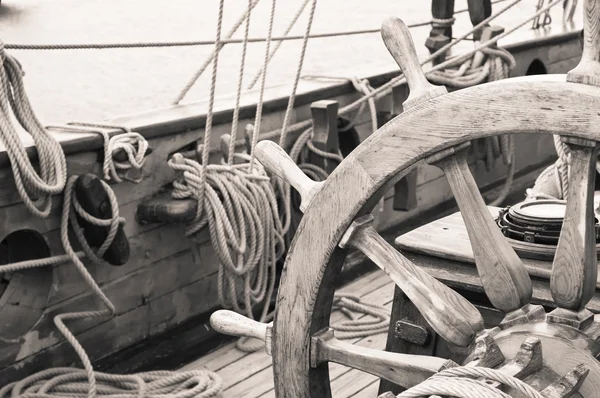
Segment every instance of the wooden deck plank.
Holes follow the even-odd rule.
[[[181,368],[181,370],[189,370],[196,369],[203,367],[210,369],[213,371],[218,371],[250,354],[245,353],[235,348],[235,343],[230,343],[187,365]],[[374,272],[363,276],[358,280],[350,283],[340,289],[340,292],[352,292],[362,297],[384,285],[389,282],[389,278],[382,272]],[[340,313],[340,318],[333,321],[341,320],[342,317]]]
[[[219,373],[226,377],[234,375],[235,379],[233,382],[224,381],[224,390],[226,393],[226,397],[249,396],[257,396],[273,388],[272,371],[271,365],[272,365],[271,357],[262,352],[253,353],[234,363],[220,370]],[[393,296],[393,283],[387,280],[385,285],[377,287],[377,289],[368,294],[362,296],[366,301],[375,303],[384,304],[391,312],[391,304]],[[342,375],[350,369],[341,365],[330,364],[330,376],[332,380]],[[333,324],[346,318],[340,312],[336,310],[332,315],[331,319]],[[360,345],[369,344],[371,340],[367,339],[358,339],[346,340],[350,343],[357,343]],[[263,371],[267,371],[269,376],[268,381],[262,380]],[[387,279],[381,270],[376,273],[381,273]],[[254,380],[260,375],[259,380]],[[252,394],[248,393],[251,389]],[[383,341],[385,337],[381,337]]]
[[[244,397],[274,396],[271,358],[263,350],[252,353],[243,353],[235,347],[235,343],[230,343],[189,364],[185,365],[181,370],[199,369],[203,368],[219,373],[224,381],[223,398]],[[394,287],[392,282],[383,271],[377,270],[364,276],[341,288],[337,291],[358,295],[366,301],[383,305],[390,310],[393,296]],[[343,384],[347,384],[348,380],[360,379],[359,389],[367,388],[376,378],[337,364],[331,364],[330,369],[333,389],[342,391],[347,396],[354,393],[351,387],[344,388]],[[352,339],[345,341],[367,347],[383,349],[385,345],[386,333],[360,339]],[[333,324],[346,319],[340,311],[333,311],[330,322]]]
[[[271,357],[260,351],[248,354],[235,349],[235,343],[231,343],[183,367],[184,370],[203,368],[218,372],[223,379],[224,384],[223,393],[223,398],[244,397],[274,396],[273,385],[273,374]],[[394,289],[393,284],[382,271],[376,271],[366,275],[360,279],[341,288],[339,292],[352,292],[367,301],[381,304],[390,310]],[[337,364],[330,364],[330,371],[333,388],[341,390],[346,395],[352,393],[352,388],[342,386],[350,380],[359,377],[361,382],[359,388],[365,388],[377,378]],[[386,334],[382,333],[378,335],[360,339],[345,340],[362,346],[381,349],[385,347]],[[344,315],[338,311],[334,311],[331,317],[332,324],[344,320]]]
[[[373,398],[377,397],[379,388],[379,379],[377,379],[373,381],[367,386],[362,389],[355,392],[351,395],[348,396],[348,398]]]

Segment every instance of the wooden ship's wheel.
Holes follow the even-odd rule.
[[[278,295],[276,315],[273,324],[259,324],[231,312],[219,311],[212,315],[213,327],[224,333],[264,338],[267,351],[272,353],[276,395],[285,398],[331,397],[328,362],[335,362],[370,373],[407,388],[437,384],[474,392],[475,385],[486,384],[512,397],[600,397],[600,325],[586,306],[595,289],[597,270],[593,200],[593,181],[600,140],[600,0],[585,0],[585,47],[580,64],[566,75],[531,76],[507,79],[448,93],[444,87],[430,85],[421,70],[408,29],[399,19],[389,19],[382,27],[382,39],[407,78],[411,93],[402,112],[355,149],[324,182],[315,182],[306,177],[277,145],[267,140],[257,144],[257,157],[267,169],[289,182],[301,194],[304,216],[288,253]],[[530,304],[533,285],[523,264],[490,215],[466,162],[466,151],[470,140],[497,135],[519,133],[559,134],[571,149],[569,187],[566,212],[552,267],[550,289],[557,308],[547,314],[543,307]],[[506,314],[500,326],[485,330],[481,314],[470,302],[414,265],[380,236],[372,227],[370,212],[392,186],[422,161],[439,166],[446,176],[466,224],[481,282],[492,305]],[[418,309],[431,326],[446,341],[469,349],[469,356],[462,365],[442,358],[394,353],[363,348],[337,340],[329,325],[336,278],[349,248],[358,249],[384,270]],[[425,388],[417,397],[435,394]],[[472,384],[464,382],[467,377],[478,380]],[[439,392],[443,396],[462,396]],[[479,394],[465,396],[503,396]]]

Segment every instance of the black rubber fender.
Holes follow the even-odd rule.
[[[91,215],[100,219],[109,219],[113,216],[108,195],[105,191],[101,179],[92,174],[80,175],[75,184],[75,195],[82,208]],[[124,230],[123,225],[120,225],[113,241],[103,256],[103,259],[110,264],[116,266],[120,266],[126,264],[130,256],[130,248],[128,240]],[[99,248],[105,240],[109,231],[108,227],[94,225],[90,223],[78,216],[79,223],[82,227],[84,231],[84,236],[91,247]]]

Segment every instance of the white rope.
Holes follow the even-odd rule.
[[[264,305],[258,321],[267,322],[273,315],[269,312],[271,299],[275,287],[276,263],[284,251],[283,235],[275,193],[268,177],[261,165],[253,161],[253,153],[244,157],[245,163],[234,165],[232,159],[241,157],[231,149],[226,165],[209,164],[209,156],[218,59],[220,48],[218,44],[215,50],[208,111],[203,144],[198,147],[202,162],[184,158],[181,154],[174,155],[167,163],[182,176],[173,183],[173,197],[179,199],[192,197],[198,201],[198,209],[195,219],[186,229],[186,235],[192,237],[208,224],[212,244],[219,259],[218,294],[222,307],[232,309],[254,319],[253,309],[260,304]],[[262,78],[252,143],[254,149],[260,126],[270,43],[267,39]],[[255,351],[263,345],[254,340],[239,339],[237,347],[245,351]],[[224,0],[220,1],[216,42],[219,42],[224,6]],[[243,53],[238,84],[237,109],[241,90],[245,53]],[[272,34],[276,1],[272,0],[268,37]],[[231,140],[235,143],[236,127],[232,131]],[[233,122],[237,127],[238,109]],[[247,31],[250,16],[245,24]]]
[[[334,310],[339,310],[350,320],[337,323],[331,326],[336,332],[336,337],[340,339],[351,339],[367,337],[377,334],[388,332],[390,319],[389,310],[382,306],[361,301],[360,297],[349,294],[336,293],[334,297],[333,306]],[[359,315],[369,315],[370,318],[359,319]]]
[[[399,394],[397,398],[426,398],[432,395],[444,396],[450,398],[511,398],[511,396],[486,383],[481,378],[496,381],[506,386],[514,388],[527,398],[545,398],[542,394],[534,389],[526,383],[508,374],[498,370],[481,367],[463,367],[451,368],[438,373],[421,383]]]
[[[119,207],[116,197],[108,184],[102,181],[105,192],[108,196],[112,213],[110,219],[98,219],[87,213],[78,202],[73,188],[78,176],[70,176],[65,187],[62,216],[60,228],[62,245],[67,255],[90,289],[103,305],[105,309],[61,314],[54,318],[55,325],[80,358],[84,369],[66,368],[53,368],[39,372],[24,379],[0,388],[0,398],[54,398],[67,396],[74,398],[93,398],[98,395],[117,398],[137,398],[143,396],[182,398],[194,397],[207,398],[216,396],[221,391],[222,381],[217,374],[205,371],[175,372],[153,372],[128,375],[114,375],[94,371],[90,360],[84,349],[70,330],[65,326],[65,321],[90,318],[113,318],[116,312],[115,307],[95,281],[73,248],[69,238],[69,224],[80,246],[92,262],[101,267],[110,267],[102,258],[114,239],[120,224],[126,222],[119,215]],[[101,246],[95,251],[88,245],[77,219],[77,215],[93,225],[108,227],[107,237]],[[0,267],[0,273],[13,272],[23,268],[19,266],[6,265]],[[42,258],[37,266],[45,264]]]
[[[263,71],[261,77],[259,100],[257,106],[254,125],[254,129],[251,140],[250,157],[251,155],[250,163],[252,167],[254,163],[254,150],[258,141],[258,138],[260,133],[262,117],[262,110],[264,102],[264,93],[266,81],[268,62],[271,40],[274,22],[274,18],[276,5],[276,0],[272,0],[270,16],[269,20],[267,40],[265,44],[265,53],[263,63]]]
[[[536,180],[533,187],[526,190],[527,200],[550,199],[567,199],[569,190],[569,173],[571,153],[567,144],[562,141],[559,135],[553,135],[554,146],[558,156],[557,160],[540,174]]]
[[[46,218],[50,214],[51,206],[51,197],[62,192],[65,186],[67,176],[66,161],[61,145],[46,130],[34,113],[25,90],[22,78],[23,72],[18,61],[4,51],[4,44],[0,40],[0,60],[3,64],[0,68],[0,141],[4,144],[11,166],[17,190],[24,204],[31,213],[40,218]],[[20,125],[30,134],[34,141],[38,156],[40,173],[38,174],[30,160],[20,136],[12,122],[11,113],[15,116]]]
[[[100,135],[103,140],[103,178],[107,181],[113,181],[119,183],[125,180],[135,183],[139,183],[143,178],[142,170],[145,163],[145,156],[149,146],[147,140],[140,134],[125,126],[119,125],[80,122],[72,122],[65,125],[49,125],[45,127],[50,130],[73,132],[79,132],[83,131]],[[119,162],[114,159],[119,150],[123,151],[127,157],[127,161],[123,162]],[[124,132],[120,134],[117,134],[112,137],[105,131],[100,129],[118,129]],[[140,171],[138,177],[129,177],[128,172],[131,169]],[[85,129],[87,127],[92,129]]]

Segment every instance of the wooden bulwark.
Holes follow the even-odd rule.
[[[120,202],[120,215],[126,219],[125,230],[131,246],[131,260],[122,267],[100,268],[90,267],[91,273],[117,307],[117,316],[110,320],[77,321],[69,325],[94,362],[115,352],[169,329],[194,316],[212,311],[218,307],[216,289],[218,263],[206,230],[193,242],[183,238],[183,226],[153,224],[141,225],[134,221],[138,203],[155,195],[176,177],[165,161],[174,153],[191,148],[202,135],[205,119],[204,104],[184,106],[115,120],[145,135],[154,151],[147,158],[142,182],[136,185],[125,183],[112,186]],[[0,339],[0,386],[50,366],[79,365],[77,358],[55,329],[52,318],[56,314],[74,310],[97,309],[100,303],[89,294],[72,264],[55,265],[53,286],[47,299],[47,309],[35,327],[21,339]],[[29,228],[42,233],[52,255],[63,253],[59,236],[60,198],[54,198],[52,215],[44,221],[29,216],[16,193],[5,153],[0,150],[0,241],[15,230]],[[581,52],[577,29],[537,38],[531,31],[509,47],[519,62],[515,75],[523,75],[535,59],[541,60],[549,73],[564,72],[575,65]],[[375,211],[375,226],[379,229],[391,228],[404,221],[418,219],[420,213],[446,202],[452,197],[442,174],[432,167],[418,166],[416,192],[417,208],[404,212],[394,212],[392,191],[387,195],[381,210]],[[100,137],[89,133],[61,133],[60,137],[66,154],[70,174],[93,173],[98,174],[102,171],[99,159]],[[358,98],[350,83],[329,83],[306,81],[298,94],[295,121],[309,119],[311,102],[321,99],[336,100],[341,107]],[[527,171],[533,156],[543,165],[553,160],[554,154],[551,140],[528,137],[518,137],[517,171]],[[263,121],[263,131],[275,130],[281,126],[289,87],[272,89],[266,108],[270,110]],[[214,119],[214,148],[218,148],[219,136],[230,131],[231,110],[226,108],[227,101],[221,101]],[[501,165],[488,174],[471,160],[476,180],[483,185],[497,183],[503,179],[506,169]],[[370,83],[376,86],[397,75],[398,71],[389,69],[370,77]],[[252,121],[255,106],[247,102],[241,110],[240,127]],[[371,133],[367,115],[359,117],[356,128],[362,139]],[[36,152],[29,147],[28,153],[33,156]],[[214,160],[222,156],[214,152]]]

